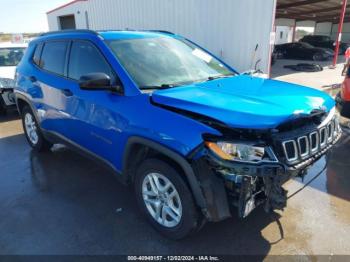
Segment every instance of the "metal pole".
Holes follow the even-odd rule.
[[[272,32],[276,33],[276,26],[275,22],[276,18],[277,2],[277,0],[273,0],[273,6],[272,19],[270,35],[269,52],[269,56],[267,60],[268,61],[268,65],[267,70],[268,78],[272,77],[271,76],[271,72],[272,66],[271,66],[273,50],[274,46],[275,43],[271,43],[271,34]]]
[[[344,20],[345,15],[347,6],[347,0],[343,0],[342,5],[341,15],[340,18],[338,28],[336,43],[334,55],[333,64],[333,68],[335,68],[337,63],[338,56],[340,43],[342,35],[342,32]]]
[[[293,29],[292,40],[293,44],[295,42],[296,34],[296,21],[295,19]]]

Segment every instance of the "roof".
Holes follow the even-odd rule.
[[[45,13],[48,14],[49,14],[53,12],[66,7],[74,4],[78,2],[85,2],[88,0],[76,0],[69,2],[65,4],[51,10]]]
[[[97,31],[81,29],[82,30],[67,30],[55,31],[44,33],[39,37],[52,38],[58,38],[61,36],[66,36],[73,37],[85,35],[86,36],[97,35],[101,36],[104,40],[121,39],[128,39],[143,38],[147,38],[163,36],[169,36],[174,34],[164,31],[156,31],[158,30],[150,31],[146,31],[124,30],[126,31],[118,30],[111,30]]]
[[[309,20],[317,22],[327,22],[338,23],[340,19],[340,15],[342,7],[342,0],[277,0],[277,11],[276,18],[284,18],[295,19],[298,21],[304,21]],[[350,22],[350,2],[347,6],[347,13],[345,17],[344,22]]]

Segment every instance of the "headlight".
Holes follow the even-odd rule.
[[[243,144],[224,142],[206,142],[207,147],[218,156],[226,160],[231,160],[248,161],[257,162],[263,160],[263,158],[265,154],[265,149],[264,147],[260,147]]]

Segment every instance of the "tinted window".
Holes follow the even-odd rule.
[[[62,41],[58,41],[56,42],[49,42],[45,43],[42,54],[41,59],[41,67],[46,70],[60,75],[64,75],[65,62],[68,43],[69,42]]]
[[[44,44],[38,44],[36,47],[33,57],[33,61],[36,65],[40,66],[40,58],[43,45]]]
[[[80,41],[82,42],[74,42],[71,49],[70,56],[68,71],[68,77],[74,79],[79,80],[81,76],[91,73],[104,73],[112,77],[112,72],[110,67],[103,56],[97,48],[93,44],[86,42]]]

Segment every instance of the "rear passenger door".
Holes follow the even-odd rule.
[[[66,101],[66,97],[64,93],[65,87],[68,82],[65,76],[67,56],[70,41],[61,40],[50,40],[38,45],[34,54],[33,63],[36,65],[38,70],[34,70],[30,78],[32,82],[32,87],[28,90],[31,95],[32,96],[38,110],[38,113],[41,119],[41,125],[43,129],[64,135],[67,131],[63,123],[64,123],[67,118],[63,111]]]

